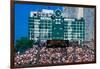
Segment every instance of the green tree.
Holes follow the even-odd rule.
[[[18,51],[22,53],[27,49],[32,47],[34,43],[34,41],[32,40],[27,39],[29,38],[24,37],[20,38],[22,39],[16,40],[15,48],[17,52]]]

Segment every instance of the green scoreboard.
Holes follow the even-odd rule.
[[[37,12],[33,13],[33,16],[29,17],[29,36],[30,40],[39,40],[37,39],[46,40],[70,40],[68,41],[72,40],[76,40],[79,41],[80,44],[84,39],[85,37],[85,22],[84,18],[79,19],[75,18],[71,18],[63,16],[63,12],[59,10],[55,10],[57,11],[53,11],[53,13],[49,13]]]
[[[52,39],[55,40],[63,40],[64,38],[64,28],[63,19],[61,15],[61,11],[60,10],[56,10],[58,11],[55,11],[55,16],[54,17],[56,18],[53,19],[52,28]]]

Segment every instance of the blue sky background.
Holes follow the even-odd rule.
[[[15,41],[18,39],[20,39],[20,37],[28,37],[28,17],[30,16],[30,12],[33,11],[41,11],[42,9],[57,10],[58,9],[63,10],[64,7],[62,6],[49,6],[45,5],[31,4],[15,4]],[[94,34],[94,30],[93,32],[94,28],[94,8],[84,8],[84,14],[83,15],[86,21],[86,29],[85,36],[85,40],[91,40],[91,38],[95,39],[93,38]],[[73,10],[73,6],[69,12],[65,12],[68,13],[72,11],[74,12],[72,13],[67,15],[70,15],[75,14],[75,10]],[[78,8],[77,6],[76,8]]]
[[[28,37],[28,18],[30,14],[31,11],[41,11],[43,9],[55,10],[58,9],[63,10],[63,7],[59,6],[47,6],[41,5],[27,4],[15,4],[15,40],[20,39],[20,37]]]

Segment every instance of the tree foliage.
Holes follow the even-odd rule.
[[[29,38],[23,37],[21,39],[17,40],[16,41],[15,47],[16,51],[23,52],[27,49],[32,47],[34,43],[34,41],[32,40],[27,39]]]

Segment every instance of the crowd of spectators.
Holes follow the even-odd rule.
[[[39,62],[41,63],[39,64],[53,64],[66,63],[70,63],[85,62],[89,62],[94,61],[95,55],[94,56],[94,51],[90,49],[83,48],[79,47],[73,47],[59,48],[49,48],[43,47],[40,51],[40,57],[41,57]]]
[[[49,48],[43,47],[40,51],[40,61],[39,59],[40,64],[50,64],[54,63],[52,64],[60,63],[64,63],[65,61],[63,60],[67,59],[67,57],[66,48]]]
[[[31,64],[31,65],[34,64],[56,64],[67,63],[65,64],[70,63],[74,63],[85,62],[89,62],[94,61],[95,57],[95,55],[94,50],[92,50],[88,48],[83,46],[84,47],[74,46],[76,47],[72,46],[71,46],[63,48],[50,48],[44,47],[32,46],[34,47],[27,50],[22,54],[21,55],[18,51],[15,55],[14,61],[15,59],[14,64],[16,66]]]
[[[14,60],[14,64],[16,67],[22,65],[35,64],[37,59],[36,54],[37,56],[38,51],[38,47],[34,46],[32,46],[34,47],[27,50],[23,53],[17,52],[15,55]]]

